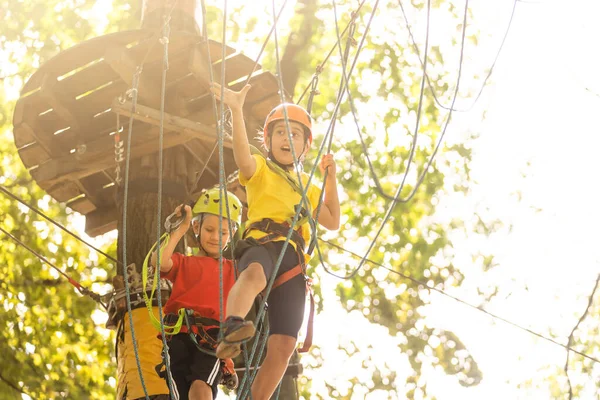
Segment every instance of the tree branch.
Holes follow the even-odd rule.
[[[4,382],[5,384],[14,390],[22,394],[24,394],[30,397],[31,397],[29,394],[7,379],[0,373],[0,381]]]
[[[0,81],[2,81],[9,78],[15,77],[21,75],[22,72],[19,72],[15,73],[3,76],[0,76]]]
[[[588,302],[587,306],[585,310],[572,330],[568,338],[567,347],[571,347],[572,342],[574,338],[574,334],[582,322],[586,317],[593,303],[595,295],[600,283],[600,273],[597,278],[594,286],[591,293],[588,298]],[[567,378],[568,388],[568,396],[569,400],[571,400],[573,396],[573,390],[571,380],[568,371],[569,362],[570,350],[567,350],[566,360],[565,362],[564,371]]]
[[[308,48],[312,38],[316,30],[315,23],[317,20],[316,14],[317,4],[317,0],[300,0],[298,3],[302,9],[297,14],[301,16],[298,30],[293,30],[290,34],[284,53],[281,59],[281,65],[282,77],[284,88],[292,97],[300,74],[301,69],[307,69],[299,59],[299,55],[308,53]]]

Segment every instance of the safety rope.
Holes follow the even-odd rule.
[[[492,63],[490,66],[477,95],[469,107],[462,109],[457,109],[451,106],[446,106],[441,103],[435,91],[428,75],[426,76],[429,89],[436,103],[439,107],[448,111],[463,112],[468,112],[472,110],[482,94],[493,71],[501,53],[511,28],[515,13],[517,4],[520,0],[515,0],[513,6],[509,20],[500,45]],[[412,32],[406,13],[401,0],[398,0],[399,5],[402,12],[409,35],[420,62],[422,63],[417,44]]]
[[[250,389],[258,372],[260,363],[264,352],[269,334],[269,328],[267,328],[262,339],[263,340],[255,340],[249,357],[245,357],[245,373],[238,390],[238,399],[243,400],[248,393],[251,399],[252,395]],[[256,352],[259,344],[260,346],[258,353]],[[251,364],[255,361],[255,365]]]
[[[466,111],[464,110],[457,110],[453,107],[457,96],[460,79],[460,68],[455,92],[452,104],[449,108],[442,105],[439,101],[431,86],[431,82],[429,81],[429,77],[426,73],[427,57],[427,39],[426,41],[426,45],[424,61],[422,61],[423,66],[424,78],[427,82],[432,93],[438,105],[443,108],[448,109],[450,113],[446,121],[444,129],[433,154],[432,155],[423,173],[419,179],[417,184],[407,199],[400,199],[400,193],[403,187],[408,171],[414,150],[418,128],[419,123],[419,119],[417,116],[417,125],[415,131],[415,135],[407,169],[404,176],[402,183],[397,191],[396,196],[391,196],[387,195],[383,196],[390,199],[393,201],[391,206],[382,223],[382,229],[385,224],[388,218],[389,218],[389,214],[397,202],[405,202],[410,200],[415,194],[417,189],[422,182],[424,177],[436,154],[449,122],[452,111]],[[36,255],[43,261],[47,264],[54,268],[60,273],[68,279],[70,283],[74,285],[82,294],[87,295],[94,298],[89,292],[91,292],[86,288],[84,288],[61,271],[56,267],[50,263],[44,258],[28,247],[23,243],[19,241],[15,238],[9,233],[4,230],[0,227],[0,231],[1,230],[12,238],[18,241],[22,245]],[[507,35],[511,25],[515,10],[517,1],[515,0],[515,5],[513,9],[507,30],[497,55],[488,74],[485,79],[481,89],[479,93],[471,106],[467,111],[471,109],[477,101],[486,85],[487,81],[491,74],[494,66],[496,62],[504,44]],[[598,362],[598,360],[572,349],[568,346],[563,345],[557,342],[552,339],[547,338],[543,336],[525,328],[519,327],[525,330],[553,343],[554,343],[566,348],[568,350],[567,355],[567,365],[568,363],[569,351],[572,351],[585,357],[595,362]],[[222,144],[222,128],[218,131],[220,132],[218,146],[219,144],[220,156],[221,164],[219,182],[222,195],[224,190],[223,174],[224,168],[222,164],[223,163]],[[162,160],[162,130],[163,126],[162,125],[163,121],[162,120],[164,112],[164,85],[163,90],[161,102],[161,119],[160,146],[159,158]],[[373,263],[374,262],[366,258],[375,242],[379,236],[381,228],[373,240],[369,249],[361,262],[358,269],[348,277],[344,277],[347,279],[353,276],[358,270],[362,264],[366,261]],[[117,260],[102,252],[70,232],[61,226],[57,225],[67,232],[71,234],[80,240],[84,243],[98,251],[102,254],[116,262]],[[466,19],[468,4],[468,0],[467,0],[465,8],[465,22],[463,25],[463,37],[461,51],[461,68],[462,66],[462,51],[464,47],[464,30],[466,27]],[[222,294],[222,252],[221,250],[219,259],[220,267],[220,291]],[[312,82],[311,86],[312,88],[311,92],[312,94],[316,93],[316,86],[318,83],[318,74]],[[343,69],[343,74],[344,74],[342,79],[346,81],[345,86],[349,96],[350,96],[350,92],[348,87],[348,83],[345,71],[345,65]],[[159,179],[159,222],[160,220],[160,195],[162,188],[162,183]],[[127,296],[128,310],[130,314],[130,324],[132,328],[132,337],[133,335],[133,326],[131,323],[131,313],[129,300],[129,296]],[[569,338],[569,345],[572,338],[573,333],[577,328],[582,319],[585,317],[585,312],[579,322],[573,330]],[[496,318],[508,323],[516,326],[515,324],[500,317],[494,315],[490,313],[487,313]],[[429,19],[430,5],[428,1],[428,13],[427,34],[429,34]],[[275,30],[275,40],[277,44],[277,38],[276,25],[274,24],[270,34]],[[138,371],[140,368],[139,361],[137,358],[137,350],[135,346],[135,337],[133,337],[134,343],[134,348],[136,352],[136,359],[138,362]],[[421,103],[423,92],[423,83],[422,81],[421,90],[421,97],[419,103],[419,110],[420,112]],[[137,84],[134,84],[135,92],[133,96],[137,101]],[[310,97],[308,110],[312,109],[312,96]],[[317,221],[318,219],[318,215],[320,211],[320,205],[322,198],[322,194],[317,211]],[[328,149],[331,150],[332,134],[329,138],[329,144]],[[220,306],[221,313],[223,308],[222,306],[223,298],[221,293]],[[223,105],[221,103],[221,109],[222,121],[224,118]],[[160,221],[159,226],[158,234],[159,238],[156,243],[159,243],[161,239],[160,236]],[[279,65],[279,60],[278,47],[276,43],[277,60]],[[306,204],[307,200],[305,195],[306,191],[305,190],[303,196],[303,200]],[[339,38],[339,30],[337,24],[337,17],[336,19],[336,29],[338,33],[338,40]],[[416,48],[416,43],[409,28],[410,34]],[[219,220],[220,228],[222,223],[222,213]],[[125,279],[126,283],[126,290],[128,293],[129,290],[127,282],[127,279]],[[222,68],[223,70],[222,77],[224,77],[224,71],[225,67],[223,62]],[[294,155],[296,170],[299,173],[297,166],[295,155]],[[142,386],[144,386],[143,378],[140,371],[140,377],[142,381]],[[141,66],[137,77],[139,84],[139,74],[141,74]],[[102,306],[106,308],[106,306],[99,300],[97,300]],[[225,37],[226,28],[224,23],[224,31],[223,36]],[[282,385],[280,384],[277,391],[277,396]],[[286,125],[288,125],[287,115],[285,117]],[[165,330],[162,324],[162,317],[161,319],[161,329]],[[131,128],[128,135],[131,140]],[[129,155],[129,146],[130,140],[128,142],[128,157]],[[148,398],[145,386],[144,391],[146,394],[146,398]],[[33,210],[37,212],[37,211],[28,205],[23,203],[29,207]],[[165,46],[165,55],[167,54],[166,45]],[[223,44],[223,54],[225,51],[225,47]],[[289,240],[289,236],[286,240],[286,245]],[[124,208],[126,208],[127,201],[126,200]],[[126,218],[126,214],[124,211],[124,219]],[[479,310],[482,311],[479,307],[474,307]],[[570,393],[571,392],[570,381],[569,382]],[[354,106],[352,106],[353,113],[354,115]],[[396,271],[391,271],[393,272],[402,275]],[[432,287],[428,287],[431,289],[438,290]],[[281,81],[281,74],[279,73],[279,77]],[[157,272],[159,269],[159,264],[157,266]],[[248,81],[249,81],[251,76],[249,74]],[[222,245],[221,238],[220,239],[220,245]],[[0,188],[7,193],[1,186]],[[264,45],[261,52],[261,54],[264,49]],[[287,128],[289,134],[289,125]],[[127,164],[127,170],[130,165]],[[41,215],[48,219],[42,214],[38,212]],[[420,281],[421,284],[427,285]],[[166,70],[162,73],[166,74]],[[130,121],[130,129],[131,127],[131,119]],[[162,166],[162,162],[158,164]],[[160,264],[160,256],[158,261]],[[84,293],[84,291],[88,291],[88,293]],[[253,349],[253,353],[257,349]],[[565,365],[565,372],[566,370],[567,366]],[[402,8],[402,5],[400,1],[399,2]],[[226,200],[227,203],[227,196],[225,196]],[[160,303],[160,296],[159,297],[159,305]],[[131,107],[134,109],[135,105]],[[287,114],[285,111],[284,109],[284,114]],[[125,267],[126,263],[124,263],[124,269]],[[598,282],[597,280],[596,287],[597,287]],[[254,374],[257,373],[255,369]],[[159,315],[162,313],[159,311]],[[348,49],[347,45],[346,52]],[[344,85],[343,82],[341,87]],[[227,211],[229,211],[227,206]],[[229,217],[228,219],[231,223]],[[124,225],[126,228],[126,223]],[[336,44],[339,45],[339,42]],[[332,123],[335,125],[335,122]],[[327,171],[324,173],[327,174]],[[461,301],[456,299],[454,300]],[[225,85],[221,85],[222,87]],[[126,176],[128,175],[126,172]],[[124,256],[124,260],[126,259]],[[412,278],[406,277],[410,279]],[[211,74],[212,76],[212,69]],[[362,135],[361,140],[362,142]],[[94,294],[93,292],[90,293]],[[263,346],[264,348],[264,341]],[[334,6],[335,9],[335,3]],[[223,57],[224,60],[224,54]],[[256,63],[255,66],[256,69]],[[124,236],[125,239],[125,233]],[[285,245],[284,248],[285,251]],[[568,378],[568,372],[567,375]]]
[[[365,155],[368,167],[376,188],[380,195],[387,200],[394,201],[395,196],[385,193],[373,165],[368,152],[358,120],[357,113],[351,93],[348,93],[351,111],[359,139]],[[453,103],[454,105],[462,71],[462,63],[464,51],[468,12],[468,1],[467,1],[463,18],[461,39],[460,56],[457,81]],[[406,200],[398,200],[399,202],[404,203],[410,200],[418,190],[427,173],[432,162],[429,162],[420,175],[411,193]],[[399,2],[406,21],[409,32],[414,44],[415,50],[423,68],[425,65],[421,60],[420,53],[407,21],[405,12],[401,2]],[[451,115],[452,111],[455,111],[454,107],[447,108],[439,105],[449,111],[441,136],[437,143],[436,150],[441,143],[441,140],[445,134]],[[426,80],[429,84],[429,76],[425,73]],[[435,98],[436,95],[431,87],[429,88]],[[433,162],[433,156],[429,159]]]
[[[130,116],[128,126],[126,151],[125,156],[125,171],[123,189],[123,223],[122,236],[123,250],[122,254],[123,262],[123,273],[125,286],[127,310],[132,341],[138,374],[143,391],[146,399],[149,400],[148,391],[143,376],[133,321],[127,265],[127,213],[129,182],[129,173],[131,157],[131,144],[134,116],[137,109],[139,82],[144,63],[154,47],[164,33],[167,25],[170,21],[171,16],[178,3],[178,0],[174,0],[173,4],[166,16],[164,23],[149,42],[150,44],[142,60],[138,65],[132,79],[132,86],[125,94],[131,98]],[[146,287],[142,287],[142,292],[145,292]]]
[[[170,233],[165,232],[151,248],[145,258],[142,267],[142,286],[144,289],[142,293],[147,309],[148,309],[150,321],[154,327],[164,335],[164,329],[168,330],[168,335],[175,335],[179,333],[184,321],[185,309],[178,309],[178,319],[174,325],[168,325],[164,323],[163,318],[157,319],[153,311],[153,299],[159,285],[160,277],[160,262],[163,251],[170,239]],[[146,290],[149,281],[148,276],[149,267],[148,267],[150,258],[156,247],[157,249],[157,264],[153,271],[154,275],[151,282],[150,296],[148,297]],[[161,297],[160,290],[159,291],[159,298]]]
[[[102,296],[94,292],[81,284],[66,273],[64,272],[48,260],[42,255],[27,245],[22,241],[7,231],[0,227],[0,231],[1,231],[10,238],[17,243],[26,249],[34,255],[40,260],[58,272],[62,276],[82,294],[82,295],[87,296],[99,304],[107,311],[107,307],[102,301]]]
[[[411,200],[416,193],[416,191],[422,182],[438,151],[446,132],[452,114],[452,110],[450,110],[444,127],[436,146],[415,186],[410,194],[404,200],[400,197],[410,168],[415,151],[418,133],[426,78],[425,79],[427,65],[428,45],[429,44],[431,0],[427,0],[427,13],[426,34],[423,69],[423,76],[421,82],[420,94],[413,139],[405,173],[400,184],[397,189],[393,199],[389,206],[377,232],[365,253],[366,254],[352,273],[344,277],[344,279],[351,279],[361,269],[375,244],[397,203],[405,203]],[[452,102],[452,109],[457,98],[461,76],[461,70],[459,70],[456,86]],[[463,59],[464,39],[465,41],[464,30],[467,24],[464,24],[459,65],[462,65]],[[465,17],[468,9],[468,0],[465,0]]]
[[[334,0],[332,2],[337,38],[342,66],[342,78],[338,92],[338,97],[337,102],[340,103],[346,91],[344,88],[348,88],[349,82],[346,75],[346,67],[350,52],[350,48],[354,42],[354,35],[356,27],[355,23],[357,14],[353,13],[349,25],[349,30],[345,50],[342,50],[339,29],[337,13],[337,7]],[[324,172],[323,180],[318,204],[315,213],[315,221],[318,221],[321,210],[325,192],[326,181],[329,173],[328,168]],[[315,246],[318,246],[316,224],[314,224],[314,230],[311,236],[311,242],[308,247],[307,252],[310,256]],[[327,150],[327,154],[331,153],[333,134],[338,108],[332,116],[331,135],[330,133]],[[322,266],[326,268],[319,248],[318,255]],[[378,6],[378,2],[375,3],[371,16],[373,16]],[[370,25],[368,25],[364,37],[366,37]],[[309,103],[312,103],[312,99],[309,97]],[[359,52],[356,53],[358,57]]]
[[[229,227],[231,235],[232,229],[232,223],[229,215],[228,202],[228,196],[226,195],[225,178],[223,138],[224,134],[225,108],[224,102],[220,102],[220,121],[218,135],[219,167],[219,177],[220,205],[224,196],[226,205],[225,209],[228,214]],[[222,339],[223,331],[224,298],[223,279],[223,237],[219,233],[218,237],[219,249],[219,305],[220,325],[219,334]],[[221,58],[223,61],[221,64],[221,99],[225,89],[225,72],[226,63],[224,62],[226,57],[227,25],[227,9],[228,1],[224,0],[223,7],[223,13]],[[218,226],[219,232],[222,232],[223,222],[223,207],[219,207],[219,224]],[[215,95],[212,95],[214,105],[216,105]]]
[[[517,0],[515,0],[509,21],[500,46],[493,62],[478,94],[472,104],[466,109],[457,109],[452,106],[449,107],[441,104],[434,90],[427,74],[426,75],[427,83],[431,93],[439,107],[449,111],[466,112],[470,111],[478,100],[483,91],[499,57],[511,27],[516,8]],[[368,153],[358,121],[355,108],[349,92],[351,109],[361,144],[375,185],[381,196],[388,200],[394,200],[394,196],[385,193],[376,174]],[[398,0],[413,46],[421,64],[423,67],[423,62],[421,59],[419,50],[414,37],[405,11],[401,1],[402,0]],[[460,79],[460,75],[462,71],[462,61],[464,49],[465,38],[465,34],[467,23],[467,13],[465,9],[462,26],[462,34],[460,56],[461,61],[458,69],[459,77],[457,80],[457,86]],[[423,180],[431,163],[424,169],[413,190],[412,194],[409,198],[413,197]],[[443,130],[443,135],[446,130],[450,116],[450,112]],[[456,88],[454,92],[459,92]]]
[[[225,207],[229,228],[229,232],[233,232],[233,226],[230,215],[229,207],[229,203],[224,180],[225,173],[224,166],[223,144],[224,128],[224,119],[225,111],[223,102],[220,102],[220,118],[216,118],[220,123],[218,124],[217,141],[211,152],[211,156],[217,146],[219,150],[219,183],[220,199],[225,198]],[[219,340],[222,340],[223,332],[224,301],[223,288],[223,269],[222,238],[219,234],[219,301],[220,315]],[[227,0],[224,5],[222,48],[221,60],[225,61],[226,27],[226,20]],[[210,46],[207,46],[207,54],[209,69],[209,80],[211,87],[214,82],[214,77],[212,69],[212,60],[210,50]],[[206,28],[206,12],[205,1],[201,0],[202,13],[204,32],[204,39],[208,44],[208,32]],[[221,70],[221,81],[220,83],[222,99],[225,87],[225,67],[226,63],[222,61]],[[217,105],[215,95],[210,91],[213,109],[213,113],[217,116]],[[219,207],[219,231],[223,230],[222,229],[223,208]],[[247,357],[247,352],[246,343],[242,343],[244,357]],[[246,372],[245,377],[249,374],[248,363],[245,361]],[[235,251],[235,243],[231,242],[232,252]],[[237,270],[236,261],[234,259],[234,269]],[[208,158],[205,164],[205,167],[208,163]],[[259,53],[255,67],[260,55]]]
[[[336,42],[327,54],[324,59],[317,68],[311,79],[311,81],[318,78],[318,76],[323,69],[323,67],[329,59],[333,53],[338,47],[338,43]],[[311,87],[313,86],[309,83],[304,90],[297,101],[297,104],[301,102],[308,91]],[[366,2],[366,0],[363,0],[354,12],[357,16],[358,14]],[[346,33],[350,26],[350,21],[339,36],[343,37]]]
[[[579,351],[567,345],[561,343],[552,338],[546,336],[530,329],[522,326],[505,318],[486,310],[479,306],[474,305],[425,282],[402,273],[390,267],[376,261],[367,258],[366,261],[373,265],[384,269],[421,286],[429,290],[434,291],[446,297],[454,300],[473,309],[488,315],[492,318],[503,322],[516,328],[533,335],[560,347],[577,354],[596,363],[600,363],[600,360]],[[337,244],[327,240],[319,239],[321,241],[331,246],[357,258],[362,258],[364,257]]]
[[[597,290],[600,284],[600,273],[596,280],[593,288],[591,293],[588,297],[588,303],[584,311],[569,335],[567,342],[567,347],[566,358],[564,367],[564,371],[567,378],[568,388],[568,396],[569,400],[571,400],[573,396],[573,390],[570,376],[568,372],[569,361],[570,355],[570,349],[575,333],[583,321],[586,317],[593,303],[594,298]]]
[[[277,389],[274,396],[275,396],[275,400],[277,400],[279,397],[282,385],[282,381],[280,381],[277,387]]]
[[[270,31],[265,39],[257,56],[252,71],[248,76],[247,78],[244,86],[248,84],[251,79],[253,74],[256,70],[256,68],[258,65],[260,59],[273,33],[275,28],[275,25],[273,25]],[[277,18],[278,20],[281,16],[281,15],[284,10],[288,0],[284,0],[282,4],[278,14],[277,13]]]
[[[218,108],[216,99],[213,93],[209,90],[211,98],[213,113],[217,122],[217,140],[215,145],[219,153],[219,192],[220,204],[223,204],[221,200],[225,199],[225,209],[227,214],[229,233],[233,233],[233,225],[229,213],[229,207],[224,178],[225,174],[224,169],[223,138],[224,134],[225,108],[222,101]],[[223,249],[222,236],[219,235],[219,308],[220,322],[219,337],[221,339],[224,307],[223,280]],[[205,0],[201,1],[204,35],[204,42],[207,46],[207,61],[209,73],[209,80],[211,87],[214,82],[214,76],[212,68],[212,59],[210,50],[206,20],[206,11]],[[223,29],[221,62],[221,79],[220,81],[222,93],[225,85],[226,31],[227,1],[224,1],[223,12]],[[223,207],[219,207],[219,232],[222,232],[223,220]],[[211,156],[215,149],[214,147]]]
[[[317,159],[319,159],[329,138],[329,144],[331,142],[337,114],[342,103],[344,90],[340,89],[330,123],[318,152]],[[363,47],[380,0],[377,0],[374,6],[359,45],[349,72],[351,74],[356,64],[361,51]],[[342,53],[342,61],[344,78],[342,81],[341,87],[345,88],[345,91],[349,91],[349,80],[346,75],[345,68],[346,64]],[[326,272],[330,272],[326,266],[321,252],[318,243],[310,241],[312,246],[316,246],[320,264],[321,264]],[[353,30],[354,21],[358,15],[359,8],[353,12],[351,20],[343,31]],[[338,34],[336,45],[329,54],[328,58],[332,53],[337,46],[341,51],[341,36]],[[313,175],[316,170],[318,163],[314,163],[311,172],[307,185],[309,185]],[[317,208],[320,208],[323,199],[324,185],[325,180],[324,178],[323,187]],[[317,236],[316,229],[316,223],[311,224],[313,238]],[[355,40],[349,34],[349,44]],[[340,32],[338,27],[336,32]],[[336,27],[337,25],[337,16],[336,18]],[[312,250],[309,245],[310,252]],[[350,50],[347,47],[347,52]]]
[[[123,222],[122,237],[123,249],[122,253],[123,265],[123,272],[126,296],[126,302],[131,336],[138,374],[144,393],[146,400],[149,400],[148,391],[146,387],[142,371],[133,321],[127,265],[127,213],[129,180],[129,173],[131,154],[131,143],[133,127],[133,122],[135,113],[137,108],[138,91],[140,75],[142,71],[142,67],[138,66],[133,76],[132,84],[132,88],[128,90],[128,94],[131,98],[131,113],[132,117],[129,118],[125,163],[125,167],[123,191]],[[141,291],[145,291],[144,287]]]
[[[299,216],[300,208],[290,224],[290,230],[284,242],[282,250],[275,264],[274,270],[265,292],[265,301],[269,294],[281,263],[284,254],[294,228]],[[285,102],[281,73],[281,69],[278,44],[277,27],[277,17],[275,11],[275,6],[273,1],[274,31],[275,45],[277,65],[278,69],[277,72],[279,88],[279,92],[281,97],[281,103]],[[315,164],[308,179],[307,186],[301,192],[302,201],[306,208],[309,203],[306,197],[306,192],[310,186],[310,182],[316,170],[316,164]],[[298,176],[298,180],[302,186],[302,180],[295,151],[292,147],[292,154],[294,161],[294,168]],[[291,141],[291,132],[289,126],[289,120],[287,115],[287,111],[284,107],[284,119],[289,140]],[[264,309],[260,308],[255,321],[259,321],[264,315]],[[316,93],[314,82],[318,80],[318,75],[314,75],[312,83],[312,94]],[[318,157],[321,155],[324,148],[322,144]],[[315,222],[311,220],[312,216],[309,216],[312,226],[315,227]],[[312,102],[309,98],[309,103],[312,104]]]
[[[272,27],[269,33],[265,39],[258,54],[255,59],[253,67],[251,71],[248,75],[244,86],[247,85],[252,78],[271,36],[275,27]],[[217,139],[208,155],[204,164],[200,170],[196,175],[196,182],[194,187],[197,187],[207,167],[209,162],[218,146],[218,139]],[[203,36],[208,43],[208,35],[205,21],[206,9],[205,10],[204,0],[202,0],[201,4],[203,19]],[[279,11],[278,18],[280,17],[287,3],[287,0],[284,1]],[[210,46],[207,51],[208,55],[209,65],[212,65],[210,55]],[[212,68],[209,72],[211,85],[214,79],[213,77]],[[213,106],[216,111],[216,102]],[[214,95],[211,94],[214,102]]]
[[[163,46],[163,65],[161,79],[160,108],[159,135],[158,168],[157,218],[157,243],[160,243],[162,222],[161,220],[162,204],[163,174],[163,153],[164,131],[164,120],[167,72],[169,68],[169,62],[168,55],[170,31],[170,15],[164,17],[163,31],[163,35],[159,41]],[[167,381],[169,393],[174,400],[179,400],[179,393],[172,376],[170,364],[169,347],[166,339],[164,321],[163,323],[162,296],[162,290],[159,289],[158,299],[158,312],[159,316],[161,337],[163,346],[162,351],[162,356],[165,362]],[[154,287],[160,283],[160,267],[161,257],[157,257],[157,261],[155,271]],[[146,285],[143,285],[143,293],[145,294]]]
[[[53,219],[49,217],[44,213],[35,207],[27,203],[23,200],[9,191],[2,185],[0,185],[0,190],[6,195],[22,204],[54,225],[65,232],[86,245],[115,263],[120,264],[115,258],[104,252],[98,248],[82,238],[65,227]]]

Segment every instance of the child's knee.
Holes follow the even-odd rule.
[[[296,347],[297,342],[297,338],[287,335],[274,334],[269,337],[268,352],[287,362],[293,353]]]
[[[200,380],[194,380],[191,385],[188,395],[190,399],[199,400],[212,399],[213,397],[212,387],[205,382]]]
[[[241,273],[239,278],[254,284],[262,284],[266,285],[266,279],[264,271],[262,265],[256,262],[253,262]]]

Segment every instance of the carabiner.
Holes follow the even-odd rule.
[[[181,224],[182,224],[186,217],[186,212],[185,208],[182,207],[180,211],[181,212],[181,216],[177,216],[175,211],[166,218],[164,226],[167,233],[171,233],[179,228]],[[172,221],[173,218],[179,218],[178,220]]]

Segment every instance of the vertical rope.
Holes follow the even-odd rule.
[[[142,72],[143,66],[139,65],[133,77],[132,88],[128,92],[132,99],[131,112],[128,129],[125,163],[124,188],[123,191],[124,202],[123,207],[123,229],[122,233],[123,253],[123,273],[125,285],[127,309],[131,336],[138,373],[146,400],[149,400],[148,392],[145,384],[138,352],[137,341],[135,335],[135,328],[133,323],[132,310],[130,296],[129,277],[127,265],[127,213],[129,181],[129,174],[131,154],[131,141],[133,126],[133,122],[136,111],[138,96],[139,79]]]
[[[168,51],[169,47],[170,27],[170,16],[164,16],[163,35],[159,40],[163,47],[163,64],[161,80],[160,107],[159,136],[158,165],[158,181],[157,204],[157,243],[160,243],[162,223],[162,203],[163,181],[163,166],[164,124],[165,102],[167,72],[169,68]],[[167,378],[167,384],[169,389],[169,393],[174,400],[179,400],[179,394],[176,386],[173,380],[170,364],[169,347],[166,338],[162,306],[162,287],[160,281],[161,253],[160,249],[157,249],[157,255],[156,270],[154,276],[154,285],[158,285],[158,294],[157,298],[161,337],[163,346],[162,351],[162,356],[165,362],[165,366]]]

